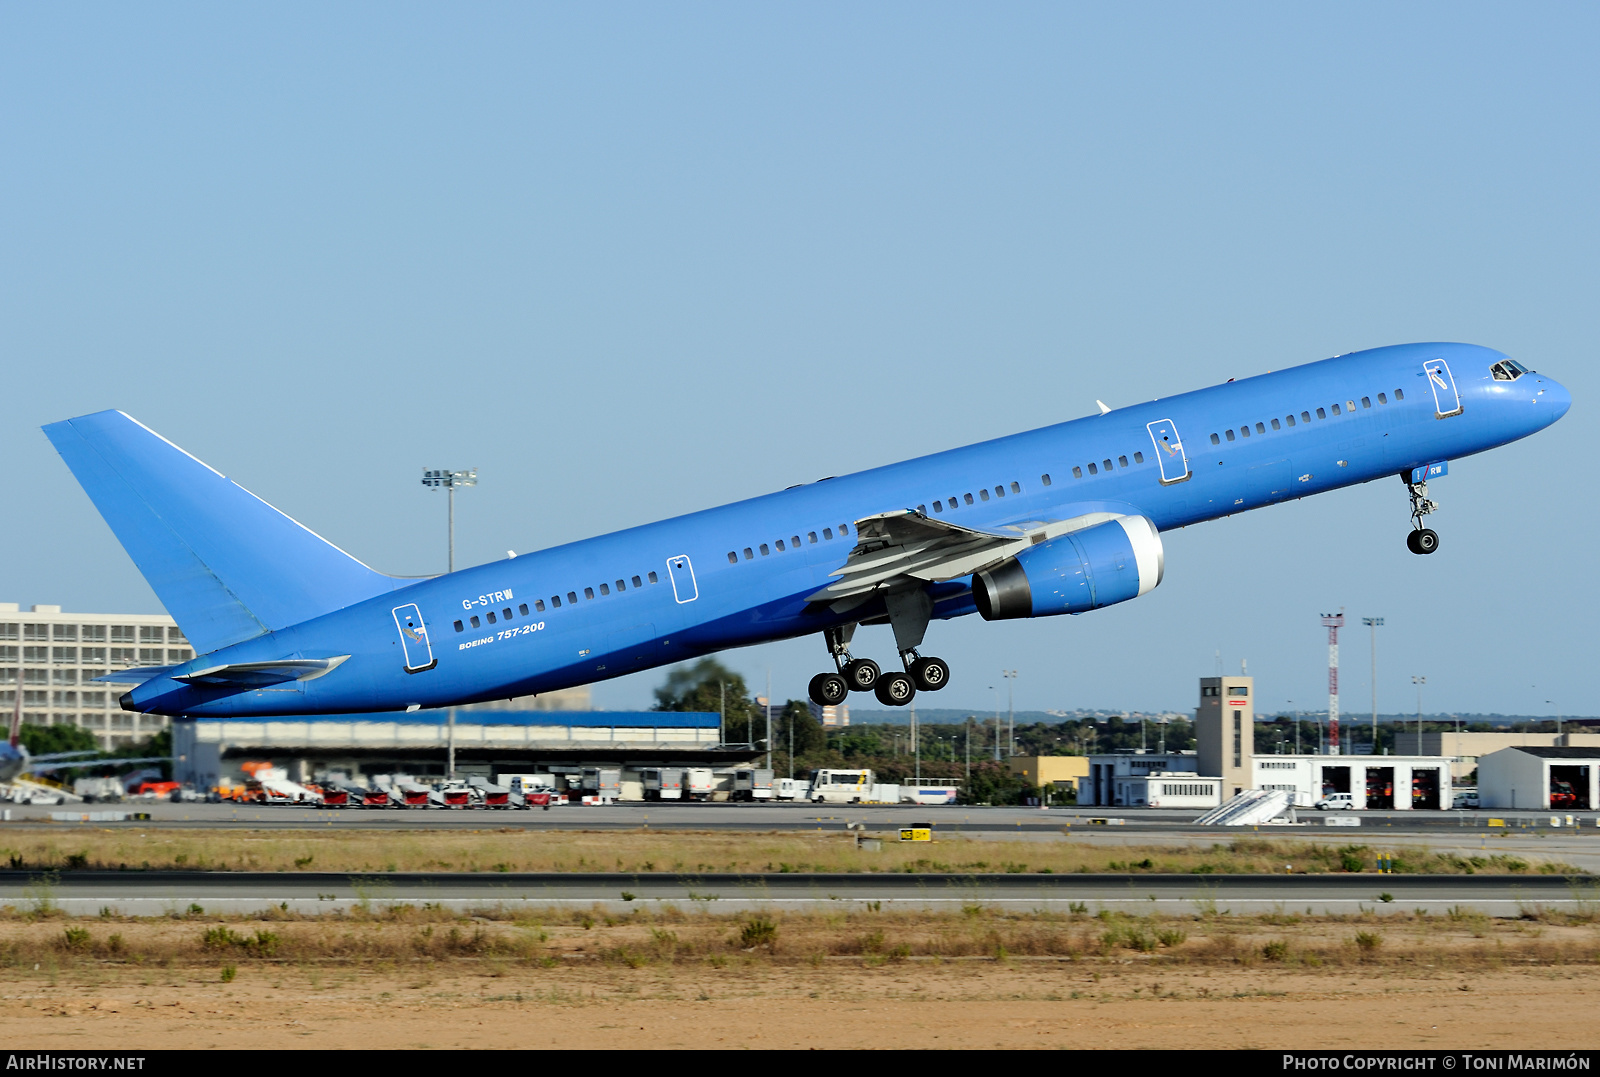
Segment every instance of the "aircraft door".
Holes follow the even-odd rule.
[[[1442,358],[1428,361],[1424,366],[1436,404],[1436,417],[1440,419],[1460,414],[1464,409],[1456,386],[1446,361]]]
[[[393,609],[392,613],[398,630],[405,658],[405,669],[407,673],[417,673],[434,668],[438,662],[432,654],[431,645],[423,618],[417,605],[407,604]]]
[[[687,555],[680,555],[668,559],[669,575],[677,603],[682,604],[694,601],[698,596],[697,584],[690,559]]]
[[[1147,428],[1152,439],[1160,471],[1160,482],[1165,486],[1188,480],[1191,474],[1185,453],[1174,422],[1168,418],[1147,424]]]

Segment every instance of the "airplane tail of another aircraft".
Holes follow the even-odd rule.
[[[315,617],[392,590],[395,582],[365,565],[122,412],[107,411],[46,425],[43,429],[155,592],[198,652],[204,653]]]

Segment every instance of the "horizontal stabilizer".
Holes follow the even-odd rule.
[[[30,772],[43,772],[64,769],[81,768],[88,769],[129,764],[161,762],[172,762],[172,756],[130,758],[107,757],[48,763],[38,763],[31,761],[26,768]]]
[[[392,590],[395,581],[369,568],[122,412],[107,411],[46,425],[43,429],[154,591],[200,654],[323,615]]]
[[[176,676],[175,680],[191,684],[247,688],[314,679],[328,673],[348,659],[349,654],[330,658],[312,659],[294,659],[222,665],[196,670]]]
[[[92,683],[125,684],[138,685],[168,674],[178,666],[172,665],[151,667],[137,667],[119,670],[92,679]]]

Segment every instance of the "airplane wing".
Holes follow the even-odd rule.
[[[856,521],[857,541],[844,566],[830,574],[838,579],[808,597],[808,601],[831,604],[837,613],[854,607],[878,591],[906,582],[942,582],[982,571],[1033,545],[1117,518],[1116,512],[1096,511],[1057,521],[1030,521],[991,531],[967,528],[908,509],[876,514]]]

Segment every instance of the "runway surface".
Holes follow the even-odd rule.
[[[868,904],[951,911],[970,906],[1001,909],[1096,912],[1102,909],[1188,915],[1206,911],[1348,913],[1370,910],[1381,913],[1445,912],[1457,906],[1499,916],[1521,916],[1539,908],[1594,909],[1600,906],[1600,879],[1594,876],[1226,875],[854,874],[399,873],[368,875],[337,873],[73,872],[58,875],[0,871],[0,903],[22,910],[56,907],[70,914],[203,915],[207,912],[249,913],[272,906],[304,914],[358,908],[379,912],[391,906],[434,903],[458,911],[599,906],[614,912],[670,907],[716,913],[761,908],[814,909]]]
[[[836,806],[789,803],[750,804],[645,802],[604,806],[565,806],[548,810],[454,810],[334,809],[149,801],[116,804],[10,808],[12,822],[50,822],[52,813],[83,814],[117,810],[150,814],[150,820],[97,825],[173,828],[254,829],[348,828],[363,829],[429,829],[626,830],[646,829],[712,831],[843,830],[848,822],[865,823],[870,830],[932,825],[945,835],[981,834],[987,837],[1060,835],[1064,828],[1150,834],[1189,830],[1209,834],[1239,834],[1252,828],[1193,828],[1198,812],[1137,809],[875,806]],[[1369,834],[1373,831],[1443,834],[1510,829],[1565,830],[1565,818],[1600,836],[1600,813],[1553,813],[1472,811],[1374,811],[1326,813],[1302,809],[1297,829]],[[1501,819],[1508,827],[1489,828],[1490,819]],[[1564,826],[1551,828],[1551,818],[1562,820]]]

